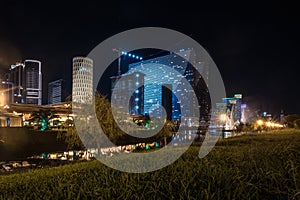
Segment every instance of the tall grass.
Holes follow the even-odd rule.
[[[181,158],[171,165],[157,171],[143,174],[131,174],[118,171],[109,168],[97,161],[79,163],[47,169],[41,169],[29,172],[4,176],[0,176],[0,199],[120,199],[300,199],[300,131],[291,130],[278,132],[246,135],[233,138],[220,140],[210,154],[203,159],[198,158],[199,143],[191,147]]]

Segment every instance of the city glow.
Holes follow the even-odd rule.
[[[267,127],[276,128],[282,128],[283,126],[284,125],[273,122],[270,121],[266,122],[266,124]]]

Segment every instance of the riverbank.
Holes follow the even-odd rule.
[[[0,161],[22,160],[34,155],[40,155],[45,152],[52,152],[63,151],[67,150],[67,144],[57,139],[57,131],[41,131],[33,130],[23,127],[21,128],[0,128]]]
[[[162,169],[152,172],[141,174],[133,174],[121,172],[110,168],[96,161],[78,163],[45,169],[33,170],[29,172],[4,176],[0,176],[0,199],[14,198],[37,199],[35,198],[68,199],[172,199],[186,199],[190,198],[199,199],[298,199],[300,195],[300,187],[299,183],[300,177],[300,146],[300,130],[285,130],[253,134],[247,134],[237,137],[219,140],[211,152],[203,160],[198,157],[199,149],[201,142],[195,144],[182,156],[174,163]]]

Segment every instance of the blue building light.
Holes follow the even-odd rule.
[[[127,53],[126,51],[121,51],[121,55],[123,55],[134,58],[138,60],[142,60],[142,57],[140,56],[135,55],[131,53]]]
[[[138,100],[139,102],[139,98],[135,98],[136,103]]]
[[[138,94],[139,92],[139,90],[135,90],[135,93]]]
[[[139,107],[137,104],[135,107],[136,110],[140,108]]]

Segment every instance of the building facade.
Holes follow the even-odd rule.
[[[54,104],[64,102],[66,97],[65,81],[62,79],[61,79],[48,83],[48,104]]]
[[[42,103],[42,71],[41,62],[37,60],[28,59],[21,63],[17,63],[10,66],[9,71],[11,71],[7,74],[6,83],[12,84],[12,97],[10,103],[32,104],[41,105]]]
[[[73,71],[72,92],[72,101],[78,103],[83,103],[90,104],[92,103],[93,93],[93,60],[87,57],[74,57],[73,60]]]
[[[163,106],[163,90],[162,86],[166,84],[171,85],[172,91],[172,101],[171,105],[172,109],[172,119],[178,119],[189,120],[191,125],[191,119],[197,123],[200,119],[196,116],[200,114],[201,117],[208,117],[210,110],[210,101],[207,87],[206,76],[205,78],[198,71],[200,67],[203,70],[201,63],[194,63],[193,54],[193,49],[187,49],[185,50],[181,50],[177,53],[170,53],[170,54],[139,62],[135,63],[129,65],[129,73],[138,72],[142,72],[145,74],[144,93],[144,114],[151,114],[159,119],[162,115],[162,111],[161,106]],[[189,105],[184,108],[182,106],[181,101],[189,102]],[[193,98],[192,92],[195,92],[197,98]],[[196,70],[193,66],[198,66]],[[181,112],[183,108],[185,112]],[[168,110],[165,106],[165,109]]]
[[[23,89],[24,87],[23,98],[25,99],[25,103],[28,104],[33,104],[42,105],[42,79],[41,62],[37,60],[25,60],[24,63],[24,71],[23,69],[25,79],[23,79]]]
[[[10,73],[8,75],[8,80],[13,83],[14,86],[12,92],[13,90],[13,97],[12,102],[15,103],[25,103],[24,94],[24,86],[23,88],[24,82],[24,78],[25,80],[24,73],[24,69],[25,65],[22,63],[16,63],[15,65],[11,65],[9,71],[10,69]]]
[[[118,76],[111,77],[112,83],[112,99],[120,108],[120,109],[125,111],[126,113],[127,111],[132,115],[143,115],[144,113],[144,86],[143,86],[136,88],[136,84],[140,84],[143,85],[144,83],[144,73],[135,72],[134,73],[121,75],[120,77]],[[120,105],[121,105],[125,104],[122,102],[129,102],[129,109],[120,107]],[[117,81],[121,81],[118,84],[117,83],[116,85]],[[134,91],[133,93],[130,91]],[[132,95],[127,95],[130,94]]]

